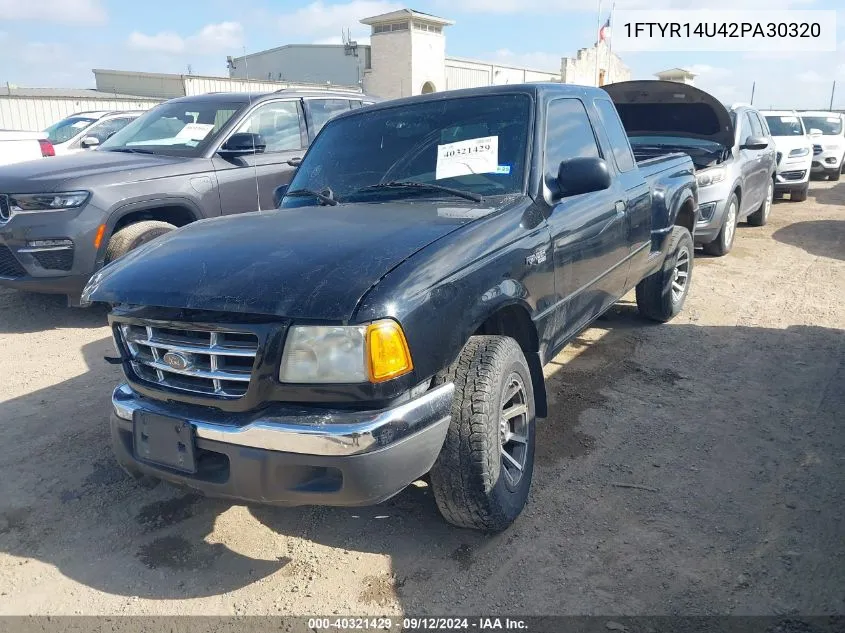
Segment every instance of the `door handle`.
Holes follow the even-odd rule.
[[[619,214],[624,214],[626,209],[626,205],[624,201],[616,201],[615,204],[615,209],[618,215]]]
[[[294,157],[286,161],[288,165],[293,166],[298,166],[300,165],[302,161],[302,157]]]

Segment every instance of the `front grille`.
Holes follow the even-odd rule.
[[[0,245],[0,277],[15,278],[21,277],[26,275],[26,272],[8,247]]]
[[[119,335],[130,355],[131,369],[141,381],[178,390],[226,398],[242,397],[248,389],[258,348],[258,339],[255,334],[247,333],[200,330],[129,324],[119,324]]]
[[[6,222],[10,219],[11,215],[10,203],[9,198],[6,194],[0,194],[0,223]]]
[[[777,152],[776,155],[776,162],[778,165],[781,161],[783,155],[782,152]]]
[[[794,171],[785,171],[778,174],[785,180],[800,180],[804,178],[806,171],[804,170],[798,170]]]
[[[818,155],[822,153],[823,149],[821,145],[815,144],[813,146],[813,156]]]
[[[73,248],[62,248],[64,249],[37,251],[31,253],[42,268],[46,269],[67,271],[71,269],[73,264]]]

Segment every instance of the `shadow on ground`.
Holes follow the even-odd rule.
[[[56,328],[93,328],[105,326],[107,322],[107,310],[105,306],[97,304],[88,308],[77,308],[68,306],[66,297],[62,295],[39,294],[0,288],[0,333],[19,333],[43,331]]]
[[[811,255],[841,260],[845,260],[845,219],[841,220],[820,220],[797,222],[788,225],[774,232],[772,236],[777,241],[801,248]]]
[[[811,186],[810,192],[810,196],[814,198],[817,203],[822,204],[841,206],[845,205],[845,181],[834,184],[833,186],[824,188]]]
[[[842,611],[845,566],[845,530],[840,501],[845,495],[841,417],[845,387],[842,331],[817,327],[793,327],[786,330],[741,327],[647,326],[629,305],[622,303],[548,367],[551,414],[538,430],[537,469],[530,502],[522,518],[506,533],[493,537],[450,527],[440,519],[427,486],[416,484],[381,506],[357,509],[252,507],[245,527],[259,543],[265,531],[355,553],[388,554],[393,573],[362,578],[350,571],[344,591],[374,611],[398,601],[406,613],[482,612],[565,613],[728,613],[735,609],[764,613],[793,608],[815,613]],[[326,602],[308,603],[306,593],[326,572],[320,560],[270,552],[255,558],[229,548],[214,526],[232,506],[163,485],[144,487],[124,476],[110,455],[107,424],[110,390],[120,376],[101,360],[111,343],[105,338],[82,348],[89,370],[84,375],[4,403],[1,411],[0,478],[0,552],[49,564],[74,581],[113,595],[174,599],[214,596],[246,587],[274,574],[274,592],[300,586],[302,612],[326,611]]]

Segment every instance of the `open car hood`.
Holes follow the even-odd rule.
[[[674,136],[712,141],[731,148],[734,143],[734,128],[728,109],[713,96],[695,87],[675,82],[651,80],[641,80],[616,83],[602,86],[614,102],[629,136]]]

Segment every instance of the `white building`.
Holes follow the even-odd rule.
[[[365,92],[384,98],[395,98],[445,90],[491,85],[538,82],[558,82],[596,85],[630,79],[630,72],[603,42],[591,48],[581,49],[575,58],[562,58],[560,68],[542,70],[450,56],[446,53],[446,30],[454,21],[409,9],[400,10],[363,19],[360,22],[371,27],[370,45],[349,40],[339,45],[288,45],[228,60],[230,76],[243,79],[308,82],[361,86]]]
[[[674,68],[668,70],[662,71],[655,74],[655,75],[659,80],[668,81],[672,81],[694,86],[694,78],[698,75],[684,68]]]

